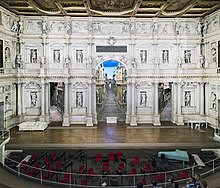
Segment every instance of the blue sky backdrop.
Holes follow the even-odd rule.
[[[116,69],[120,64],[121,66],[121,63],[117,61],[113,60],[110,60],[103,62],[104,72],[107,73],[107,79],[113,79],[113,74],[115,74]]]

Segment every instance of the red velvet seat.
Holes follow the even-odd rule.
[[[102,160],[102,154],[101,153],[97,153],[96,156],[95,163],[101,162]]]
[[[178,177],[181,179],[185,179],[188,178],[188,174],[189,174],[187,169],[185,169],[180,173],[178,173]]]
[[[71,174],[68,173],[64,173],[63,179],[59,181],[61,182],[59,183],[71,183]]]
[[[145,178],[143,176],[142,181],[143,186],[144,185],[147,185],[147,182]]]
[[[50,178],[51,176],[52,178],[55,174],[54,168],[53,165],[49,164],[48,170]]]
[[[27,162],[26,161],[22,161],[20,167],[22,170],[26,170],[28,167]]]
[[[165,180],[165,174],[163,173],[158,174],[155,178],[156,182],[158,182],[163,183]]]
[[[117,159],[119,160],[123,157],[123,153],[119,151],[118,153],[117,151]]]
[[[86,167],[85,165],[81,165],[79,168],[79,173],[81,174],[85,173]]]
[[[133,166],[138,164],[139,162],[139,158],[140,160],[139,156],[134,156],[134,158],[131,163],[132,163]]]
[[[57,155],[56,152],[52,152],[50,155],[52,160],[55,161],[57,159]]]
[[[60,160],[56,161],[56,170],[61,171],[62,170],[64,166],[62,164]]]
[[[115,156],[114,152],[110,152],[109,155],[109,161],[114,161],[114,156]]]
[[[40,168],[39,170],[40,166],[39,163],[34,163],[33,168],[34,166],[33,171],[35,174],[39,174],[40,172]]]

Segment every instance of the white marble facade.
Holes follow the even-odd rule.
[[[4,44],[4,75],[8,75],[0,87],[4,87],[9,84],[13,88],[10,94],[4,91],[0,93],[0,98],[7,106],[6,115],[11,107],[18,109],[11,112],[18,116],[18,121],[37,119],[41,121],[50,122],[50,83],[63,83],[64,99],[64,106],[63,125],[76,124],[85,124],[90,127],[97,123],[96,100],[96,88],[95,73],[101,63],[110,59],[119,61],[124,65],[127,71],[127,109],[125,122],[133,126],[143,123],[152,123],[160,126],[160,115],[158,107],[158,83],[172,83],[172,122],[182,125],[190,119],[205,119],[213,126],[217,126],[218,112],[218,103],[220,92],[220,87],[218,75],[218,42],[220,34],[219,22],[220,10],[203,19],[177,18],[170,19],[162,18],[148,18],[144,19],[138,18],[91,18],[57,17],[30,17],[24,16],[18,17],[0,7],[3,22],[0,26],[0,38]],[[106,47],[124,47],[125,50],[112,52],[101,52],[97,50],[99,46]],[[19,32],[19,45],[16,39],[16,30],[12,29],[14,22],[22,24],[22,28]],[[207,24],[202,36],[198,24]],[[15,90],[17,90],[18,99],[16,103]],[[11,99],[10,107],[6,100]]]

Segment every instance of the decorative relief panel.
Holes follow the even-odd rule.
[[[31,34],[41,34],[42,32],[42,24],[41,20],[26,20],[25,23],[25,29],[26,33]]]
[[[8,29],[10,29],[11,21],[10,16],[8,14],[4,13],[3,14],[3,19],[2,19],[4,27]]]
[[[75,34],[80,33],[84,33],[84,34],[88,33],[89,29],[88,28],[88,22],[82,21],[72,21],[72,33]]]
[[[101,34],[112,35],[116,35],[129,34],[130,32],[130,25],[128,21],[114,21],[116,22],[110,21],[106,21],[100,22],[95,21],[93,24],[93,32],[96,34]]]
[[[150,34],[151,30],[151,23],[149,22],[136,22],[136,30],[135,30],[137,35],[140,34]]]
[[[173,33],[173,29],[172,22],[159,22],[158,27],[158,34],[169,34]]]
[[[180,34],[196,34],[196,27],[194,22],[180,22],[180,24],[178,28],[179,28],[180,32]]]
[[[61,34],[65,33],[65,22],[63,21],[50,21],[49,24],[49,33],[52,34]]]
[[[214,16],[210,18],[210,20],[209,27],[210,31],[215,31],[218,27],[219,29],[219,22],[218,15],[214,15]]]

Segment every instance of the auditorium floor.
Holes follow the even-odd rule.
[[[6,149],[62,149],[99,149],[142,149],[160,149],[164,148],[168,149],[185,148],[218,148],[218,143],[213,140],[214,130],[208,126],[207,130],[204,126],[199,130],[191,129],[186,126],[176,126],[171,124],[167,124],[163,126],[155,127],[151,125],[144,125],[133,127],[128,126],[122,123],[114,124],[108,124],[102,123],[94,127],[78,126],[63,127],[50,125],[45,131],[19,131],[17,126],[11,129],[11,141],[6,145]]]

